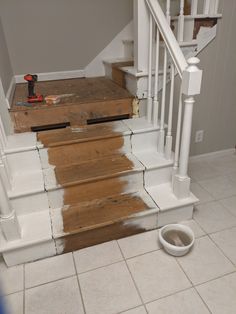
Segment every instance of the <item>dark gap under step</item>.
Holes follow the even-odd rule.
[[[34,132],[38,132],[51,130],[58,129],[66,128],[66,127],[70,126],[70,122],[64,122],[66,123],[62,123],[56,124],[46,125],[31,127],[31,131]]]
[[[88,119],[87,122],[88,125],[96,124],[100,123],[116,121],[125,119],[129,119],[130,117],[130,115],[129,114],[126,114],[117,116],[109,117],[105,117],[93,119]]]

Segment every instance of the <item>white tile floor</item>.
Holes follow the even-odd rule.
[[[79,251],[8,269],[0,261],[0,282],[10,314],[114,314],[205,314],[236,314],[236,155],[224,155],[190,162],[190,172],[193,178],[192,190],[200,200],[196,207],[193,220],[185,223],[193,229],[197,239],[194,248],[190,254],[181,258],[170,257],[161,248],[157,240],[158,231],[154,231],[107,243]]]

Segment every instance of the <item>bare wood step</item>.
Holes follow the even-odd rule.
[[[86,78],[81,79],[76,79],[40,82],[37,83],[36,92],[45,96],[50,95],[73,94],[74,96],[67,98],[59,104],[53,105],[48,105],[44,102],[39,104],[35,104],[31,107],[17,106],[16,102],[25,102],[27,95],[27,84],[17,84],[12,106],[10,110],[11,116],[17,132],[31,131],[32,127],[44,126],[65,123],[70,123],[71,126],[77,126],[86,125],[89,120],[93,120],[111,117],[122,116],[126,116],[130,117],[132,114],[132,105],[133,97],[129,92],[107,78]]]
[[[157,223],[157,213],[158,211],[155,204],[144,190],[140,192],[130,194],[116,195],[103,199],[77,204],[73,206],[63,208],[63,210],[56,210],[51,212],[54,226],[54,238],[60,238],[57,244],[64,246],[63,251],[67,252],[111,240],[120,238],[132,234],[145,231],[156,227]],[[151,223],[149,217],[146,222],[140,217],[152,215]],[[61,215],[63,219],[59,219]],[[61,241],[63,238],[63,245]]]
[[[123,123],[119,121],[115,122],[105,123],[94,125],[89,125],[83,126],[79,128],[69,128],[54,130],[46,131],[37,133],[37,138],[39,142],[43,144],[44,147],[54,147],[72,144],[98,140],[106,138],[110,138],[117,137],[124,135],[131,134],[130,129]]]
[[[55,171],[55,177],[57,186],[66,187],[101,180],[117,177],[131,173],[143,171],[145,169],[138,160],[131,154],[128,155],[114,156],[107,158],[98,159],[71,165],[64,167],[57,167],[54,169],[45,169],[45,177],[52,175],[52,172]]]
[[[95,159],[99,159],[105,156],[118,155],[126,154],[131,152],[131,143],[130,139],[131,131],[123,122],[117,121],[116,122],[85,126],[80,128],[68,128],[43,132],[39,132],[37,136],[39,142],[37,146],[42,147],[39,151],[43,168],[46,169],[51,165],[60,166],[65,166],[69,164],[74,164]]]

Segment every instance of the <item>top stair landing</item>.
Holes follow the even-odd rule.
[[[99,122],[110,121],[124,118],[128,118],[132,116],[132,108],[133,96],[126,90],[109,79],[102,77],[97,78],[87,78],[60,80],[54,81],[37,82],[35,90],[37,94],[43,94],[43,96],[55,95],[72,94],[72,96],[64,98],[58,104],[48,105],[45,101],[41,103],[36,103],[29,107],[17,105],[17,102],[26,102],[27,96],[27,84],[23,83],[17,84],[10,112],[15,128],[15,132],[25,132],[35,130],[41,130],[62,127],[67,125],[74,126],[80,126]]]

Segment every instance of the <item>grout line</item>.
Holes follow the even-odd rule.
[[[72,256],[75,270],[77,279],[78,287],[80,293],[83,309],[85,314],[86,312],[86,310],[84,300],[83,298],[81,286],[79,280],[79,274],[78,276],[76,265],[74,255],[72,251]]]
[[[193,288],[197,293],[198,294],[199,294],[194,285],[194,284],[185,271],[181,264],[180,264],[178,259],[176,257],[175,259],[179,266],[182,270],[187,278],[188,278],[191,283]],[[201,297],[200,295],[199,295],[205,305],[211,314],[212,312],[210,310],[208,306],[205,302]]]
[[[193,288],[198,295],[202,301],[203,303],[211,314],[213,314],[213,313],[210,309],[208,305],[202,297],[198,291],[195,286]]]
[[[124,259],[124,261],[128,270],[128,271],[130,274],[130,275],[135,287],[138,294],[142,303],[143,306],[145,304],[140,292],[133,276],[128,266],[127,260],[126,260],[124,256],[121,248],[117,240],[117,244]]]
[[[76,276],[76,272],[75,274],[63,277],[58,279],[43,283],[39,284],[38,285],[26,288],[25,289],[25,290],[29,290],[34,289],[38,287],[44,286],[48,284],[54,283],[60,281],[71,278]]]
[[[206,284],[217,280],[225,277],[236,273],[236,268],[235,270],[224,274],[217,277],[201,283],[194,285],[194,287],[199,287]]]

